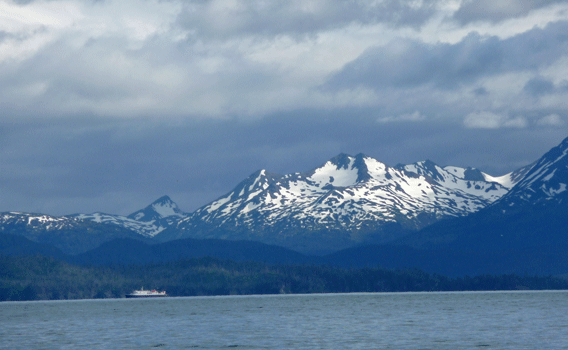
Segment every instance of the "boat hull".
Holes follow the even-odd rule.
[[[167,295],[166,294],[152,295],[140,295],[128,294],[124,297],[129,298],[154,298],[167,297]]]

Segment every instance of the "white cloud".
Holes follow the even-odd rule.
[[[43,48],[56,41],[66,41],[77,50],[81,51],[89,40],[113,37],[127,39],[127,44],[121,49],[127,49],[139,46],[139,42],[159,33],[172,32],[174,23],[182,5],[172,2],[163,2],[156,0],[137,2],[112,0],[100,2],[73,0],[63,0],[59,1],[34,1],[25,5],[20,5],[10,1],[0,1],[0,31],[9,34],[8,39],[0,43],[0,64],[7,59],[23,60],[39,52]]]
[[[252,0],[214,1],[205,0],[197,2],[148,0],[140,1],[38,0],[23,4],[0,0],[0,103],[7,116],[74,116],[78,114],[135,118],[141,116],[255,117],[283,111],[310,108],[382,108],[371,115],[384,115],[383,122],[399,120],[421,120],[425,118],[421,113],[400,114],[404,111],[428,111],[429,116],[440,114],[466,115],[474,109],[505,110],[513,104],[523,86],[516,82],[529,79],[537,69],[552,78],[559,71],[565,76],[563,62],[545,66],[539,65],[548,52],[538,53],[526,71],[503,72],[504,66],[494,51],[499,41],[568,17],[568,5],[562,3],[536,7],[524,15],[489,23],[481,22],[458,23],[451,17],[460,7],[461,1],[433,0],[406,2],[388,0],[375,2],[355,1],[348,5],[326,0],[306,1],[291,0],[281,1]],[[376,80],[374,86],[348,86],[340,91],[322,88],[333,75],[373,50],[387,59],[369,64],[368,71],[357,78],[359,83],[373,76],[389,78]],[[472,81],[479,82],[488,92],[483,101],[471,99]],[[495,36],[487,47],[483,47],[486,37],[468,41],[463,40],[473,32]],[[505,74],[512,75],[507,83],[500,86],[493,82]],[[521,127],[523,118],[509,120],[501,124]],[[555,100],[545,100],[550,111],[561,102]],[[393,87],[385,80],[402,81],[406,76],[407,82]],[[521,101],[521,110],[532,107],[527,105],[536,101]],[[458,82],[467,72],[469,81]]]
[[[423,115],[417,110],[412,113],[402,114],[397,116],[393,116],[383,117],[377,119],[377,122],[382,123],[395,122],[416,121],[422,121],[426,119],[426,116]]]
[[[510,118],[506,116],[501,114],[497,114],[489,111],[481,111],[468,114],[463,121],[465,126],[468,128],[495,129],[504,127],[511,128],[525,128],[527,125],[527,120],[523,117],[518,117]]]
[[[526,118],[521,116],[517,116],[517,117],[507,119],[503,121],[503,127],[516,128],[523,128],[527,127],[528,123]]]
[[[557,114],[549,114],[537,120],[537,125],[544,126],[560,126],[564,125],[564,119]]]
[[[453,15],[456,19],[462,22],[499,22],[513,18],[525,18],[536,12],[540,12],[548,10],[555,7],[559,2],[562,6],[563,0],[463,0],[458,11]]]

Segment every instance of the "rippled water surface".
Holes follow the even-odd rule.
[[[550,292],[409,293],[391,293],[209,297],[26,302],[0,302],[0,348],[21,349],[39,348],[44,349],[339,349],[568,349],[568,291]]]

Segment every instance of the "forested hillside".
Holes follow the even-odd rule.
[[[428,274],[419,270],[390,270],[378,268],[344,269],[324,266],[278,265],[255,262],[238,262],[208,258],[192,259],[151,265],[105,266],[90,267],[74,265],[51,258],[36,256],[0,256],[0,301],[15,300],[45,300],[99,298],[120,298],[138,288],[167,290],[169,296],[226,295],[297,293],[383,292],[491,290],[543,289],[568,289],[568,280],[551,277],[537,277],[510,275],[452,278]]]

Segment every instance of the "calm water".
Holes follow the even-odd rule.
[[[499,349],[568,349],[568,292],[479,292],[473,293],[413,293],[302,295],[133,299],[27,302],[0,302],[0,348],[21,349],[37,348],[46,349],[205,349]]]

